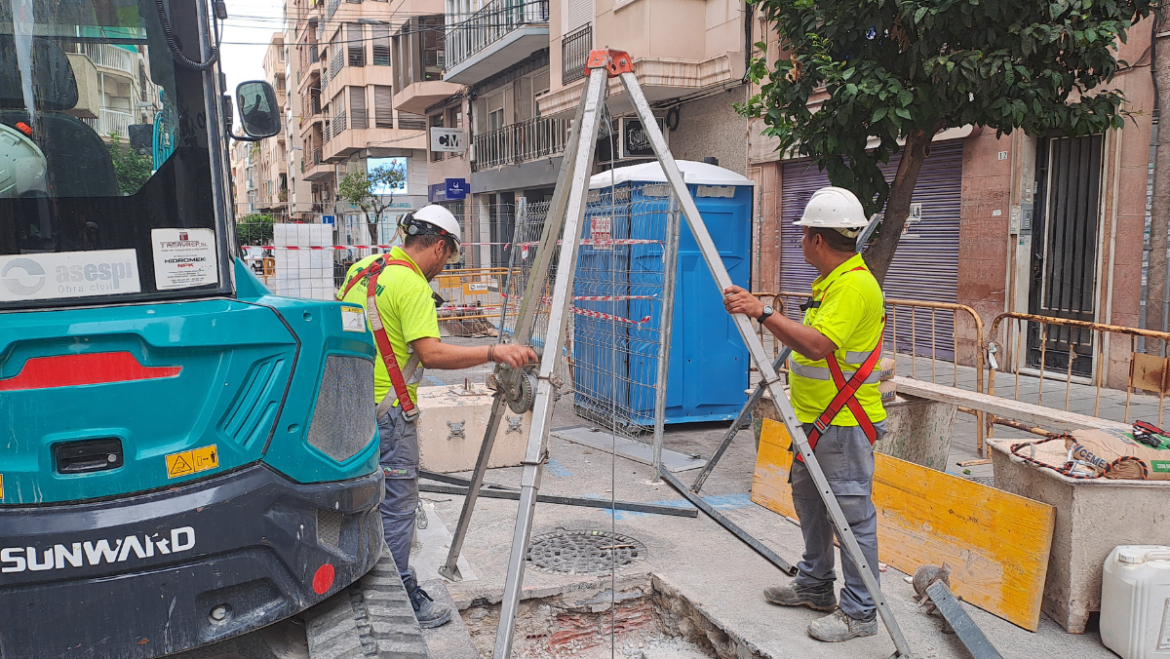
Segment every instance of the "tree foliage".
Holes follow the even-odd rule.
[[[250,214],[239,219],[236,223],[237,244],[241,246],[257,244],[264,245],[271,245],[274,239],[274,231],[273,227],[275,220],[274,216],[267,214]]]
[[[115,131],[110,134],[111,145],[109,150],[119,188],[120,195],[131,195],[137,192],[149,179],[153,171],[153,160],[151,156],[138,153],[127,144],[124,144],[119,133]]]
[[[401,187],[405,181],[406,172],[399,168],[380,166],[368,174],[360,171],[352,172],[343,177],[338,187],[338,195],[344,200],[362,209],[365,214],[371,241],[375,244],[379,242],[378,225],[384,212],[390,207],[393,201],[393,193],[378,194],[383,191],[392,191]]]
[[[773,63],[766,56],[754,58],[748,76],[762,87],[740,110],[766,122],[765,134],[779,138],[779,149],[812,158],[834,184],[854,191],[871,214],[886,209],[880,236],[865,256],[880,280],[884,279],[910,208],[910,197],[933,136],[950,126],[979,125],[1006,134],[1017,128],[1036,136],[1058,130],[1073,137],[1121,127],[1128,115],[1121,92],[1108,86],[1116,74],[1130,65],[1117,59],[1117,47],[1135,22],[1157,11],[1157,0],[759,0],[755,3],[778,33],[782,53]],[[900,151],[904,153],[892,185],[887,184],[878,166]]]

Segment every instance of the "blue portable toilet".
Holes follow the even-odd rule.
[[[723,309],[722,296],[684,218],[680,217],[680,237],[670,364],[667,386],[666,423],[679,423],[730,420],[740,411],[749,381],[750,357],[731,317]],[[608,418],[617,413],[633,425],[653,426],[656,382],[660,301],[636,299],[614,302],[579,300],[573,303],[580,309],[618,316],[635,322],[616,322],[578,314],[574,319],[573,361],[577,365],[575,407],[587,416]],[[614,240],[664,237],[670,198],[665,178],[660,165],[656,162],[617,169],[592,176],[589,188],[597,195],[587,208],[582,237],[588,239],[601,234]],[[735,285],[750,287],[753,181],[729,170],[699,162],[677,161],[688,189]],[[647,290],[647,279],[662,280],[663,245],[652,242],[616,249],[584,244],[579,248],[574,297],[622,294]],[[603,329],[612,335],[609,342],[599,342],[596,335]]]

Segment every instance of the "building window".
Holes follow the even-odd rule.
[[[389,86],[375,85],[374,91],[375,128],[394,128],[393,115],[393,88]]]
[[[439,128],[444,127],[444,117],[442,113],[429,116],[430,127],[435,128]],[[431,162],[437,162],[443,160],[446,153],[443,152],[431,150]]]
[[[366,104],[365,87],[349,87],[350,99],[350,115],[351,127],[356,130],[365,130],[368,126]]]
[[[339,71],[345,59],[341,49],[341,30],[332,38],[328,51],[329,63],[329,69],[328,78],[331,79],[335,77]],[[322,82],[322,86],[327,85],[327,80]]]
[[[390,30],[388,25],[371,25],[372,49],[372,64],[375,66],[391,66],[391,59]]]
[[[343,92],[339,92],[332,100],[330,105],[334,112],[332,123],[332,135],[336,136],[347,129],[346,113],[346,109],[343,96]]]
[[[399,112],[398,128],[402,130],[419,131],[425,131],[427,128],[427,120],[425,116],[407,112]]]
[[[365,66],[365,42],[363,38],[362,26],[357,24],[347,24],[345,32],[347,44],[347,62],[349,66]]]

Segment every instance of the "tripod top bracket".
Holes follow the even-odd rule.
[[[598,68],[607,68],[609,78],[615,78],[624,73],[634,73],[633,61],[628,52],[610,49],[598,49],[590,52],[585,67],[585,74],[587,78],[591,71]]]

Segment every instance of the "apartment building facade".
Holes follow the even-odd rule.
[[[382,220],[378,238],[390,238],[398,216],[425,203],[427,182],[426,121],[422,115],[394,109],[394,59],[391,54],[391,37],[397,26],[393,3],[373,0],[362,2],[331,0],[290,0],[286,18],[292,26],[296,77],[290,84],[289,105],[301,143],[294,169],[300,179],[309,185],[310,214],[314,221],[334,222],[338,244],[368,244],[373,241],[361,210],[339,199],[338,187],[346,175],[388,166],[405,172],[405,182],[392,191],[390,211]]]
[[[590,49],[604,45],[628,51],[676,157],[697,160],[709,158],[740,173],[746,173],[746,121],[735,114],[731,104],[746,99],[744,77],[748,39],[745,5],[737,0],[688,1],[668,0],[533,0],[529,2],[446,0],[445,81],[464,86],[466,91],[432,103],[426,111],[431,127],[464,127],[468,134],[468,155],[459,157],[459,172],[469,175],[469,195],[465,203],[469,232],[482,246],[469,252],[469,263],[482,266],[507,266],[516,214],[527,204],[550,201],[570,130],[572,117],[584,85],[584,64]],[[642,162],[653,157],[621,87],[612,84],[608,104],[615,119],[612,139],[599,139],[596,161],[597,170]],[[431,174],[434,185],[456,173],[453,155],[431,152],[432,162],[442,165]]]
[[[444,206],[459,219],[468,231],[466,196],[470,167],[464,118],[466,114],[465,86],[444,80],[447,64],[445,15],[442,0],[405,0],[398,10],[411,18],[401,24],[392,39],[393,56],[398,64],[395,68],[394,105],[396,110],[424,116],[427,127],[427,202]]]
[[[159,87],[151,79],[145,46],[80,43],[71,45],[67,56],[74,73],[78,92],[78,102],[71,112],[92,128],[109,145],[115,133],[123,144],[128,143],[133,135],[136,146],[148,151],[153,137],[151,127],[161,106]]]

